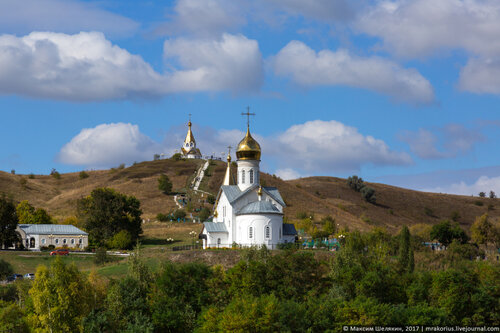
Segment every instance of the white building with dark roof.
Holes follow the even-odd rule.
[[[237,175],[235,183],[230,171],[231,158],[229,154],[226,173],[223,184],[219,190],[214,208],[213,222],[204,222],[204,227],[199,237],[203,240],[203,248],[220,247],[231,247],[235,244],[242,246],[260,246],[265,245],[269,248],[274,249],[281,243],[287,243],[294,242],[297,234],[294,225],[283,223],[283,208],[286,206],[277,187],[261,187],[260,182],[260,172],[259,168],[261,152],[260,146],[256,140],[252,138],[248,125],[246,135],[239,144],[236,152],[237,158]]]
[[[42,224],[18,224],[16,231],[18,232],[26,249],[38,251],[43,247],[47,247],[52,244],[55,247],[65,247],[77,249],[83,249],[88,246],[88,235],[87,233],[72,225]]]

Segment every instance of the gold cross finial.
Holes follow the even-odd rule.
[[[250,112],[250,108],[251,107],[247,106],[247,112],[245,113],[240,114],[242,115],[246,115],[247,117],[247,128],[249,128],[250,118],[250,116],[255,116],[255,113],[250,113],[249,110]]]
[[[228,154],[230,155],[232,147],[233,146],[229,146],[227,147],[228,149]]]

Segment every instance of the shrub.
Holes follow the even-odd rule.
[[[480,192],[479,195],[479,197],[483,198],[486,197],[486,193],[484,192]]]
[[[162,191],[162,192],[166,194],[171,193],[172,189],[172,183],[167,175],[163,174],[158,178],[158,189]]]
[[[483,202],[479,200],[477,200],[473,203],[477,206],[483,206]]]
[[[28,177],[30,179],[35,179],[35,175],[32,173],[30,173]]]
[[[296,217],[299,219],[304,219],[308,217],[308,216],[307,212],[297,212]]]
[[[132,238],[130,234],[127,230],[121,230],[121,231],[114,235],[110,241],[109,240],[109,245],[111,248],[124,249],[130,249],[132,245]]]
[[[11,174],[15,175],[16,173],[15,169],[12,169],[11,172]]]
[[[365,185],[363,179],[355,175],[352,176],[347,178],[347,183],[349,187],[357,192],[360,192],[363,187],[365,187]]]
[[[457,211],[453,211],[450,216],[451,220],[455,222],[457,222],[460,218],[461,216],[459,212]]]
[[[200,212],[198,216],[199,218],[202,222],[208,219],[211,213],[211,212],[208,208],[204,207]]]
[[[182,219],[186,217],[186,213],[184,209],[178,209],[174,212],[173,216],[175,220],[180,219]]]
[[[82,170],[79,174],[79,178],[82,179],[84,179],[89,177],[89,174],[87,172],[83,171]]]
[[[175,161],[179,161],[183,159],[183,158],[182,154],[178,153],[176,153],[172,155],[171,159],[173,159]]]
[[[370,203],[374,203],[376,202],[376,198],[375,191],[374,189],[368,186],[363,186],[360,191],[363,198],[365,200]]]
[[[211,195],[210,194],[207,198],[207,202],[211,204],[215,204],[216,199],[215,196]]]
[[[433,210],[432,209],[428,207],[424,207],[424,211],[425,215],[429,216],[430,217],[435,217],[434,214]]]
[[[162,222],[165,222],[170,220],[171,215],[168,214],[158,213],[156,216],[157,219]]]

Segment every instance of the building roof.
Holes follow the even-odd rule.
[[[34,234],[55,235],[88,235],[87,233],[72,225],[45,224],[18,224],[18,227],[22,230],[27,234]]]
[[[204,222],[204,228],[205,228],[207,232],[217,232],[226,233],[228,232],[226,228],[224,223],[220,222]]]
[[[275,205],[268,201],[258,201],[250,203],[242,208],[239,212],[236,213],[236,215],[255,214],[277,214],[284,215],[278,209]]]
[[[279,190],[275,187],[263,187],[264,192],[265,192],[279,203],[284,207],[286,206],[286,205],[283,199],[280,194]]]
[[[293,224],[283,223],[283,235],[297,235],[297,232],[294,225]]]
[[[231,204],[237,200],[245,194],[260,186],[257,184],[255,184],[243,191],[239,189],[238,185],[225,185],[221,186],[221,189],[225,194],[228,200]],[[280,194],[278,189],[274,187],[262,187],[263,191],[269,195],[272,198],[277,201],[280,205],[284,207],[286,206]]]

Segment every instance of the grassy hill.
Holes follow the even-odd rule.
[[[367,183],[376,190],[377,204],[371,204],[364,201],[360,194],[350,189],[347,185],[345,179],[330,177],[311,177],[288,181],[263,173],[261,177],[263,186],[275,186],[279,189],[286,203],[285,216],[292,221],[296,220],[299,213],[314,215],[316,221],[326,215],[332,215],[341,226],[348,226],[352,229],[368,230],[375,226],[382,226],[395,233],[402,224],[413,225],[418,223],[433,224],[454,215],[461,225],[468,228],[474,221],[475,217],[487,212],[495,219],[500,217],[500,199],[494,199],[420,192],[381,184]],[[114,168],[109,170],[87,171],[88,177],[81,179],[79,172],[64,174],[58,179],[50,175],[15,175],[0,171],[0,192],[10,196],[16,201],[27,200],[36,207],[45,208],[54,217],[60,221],[76,213],[76,201],[89,194],[95,187],[111,187],[122,193],[135,196],[140,200],[144,218],[154,218],[156,214],[169,212],[175,209],[173,195],[165,195],[157,189],[157,177],[164,172],[173,182],[173,191],[188,193],[196,201],[201,198],[192,192],[189,188],[197,170],[204,162],[199,160],[176,161],[167,159],[156,161],[142,162],[126,168]],[[211,162],[200,189],[215,195],[222,182],[226,166],[224,162]]]

